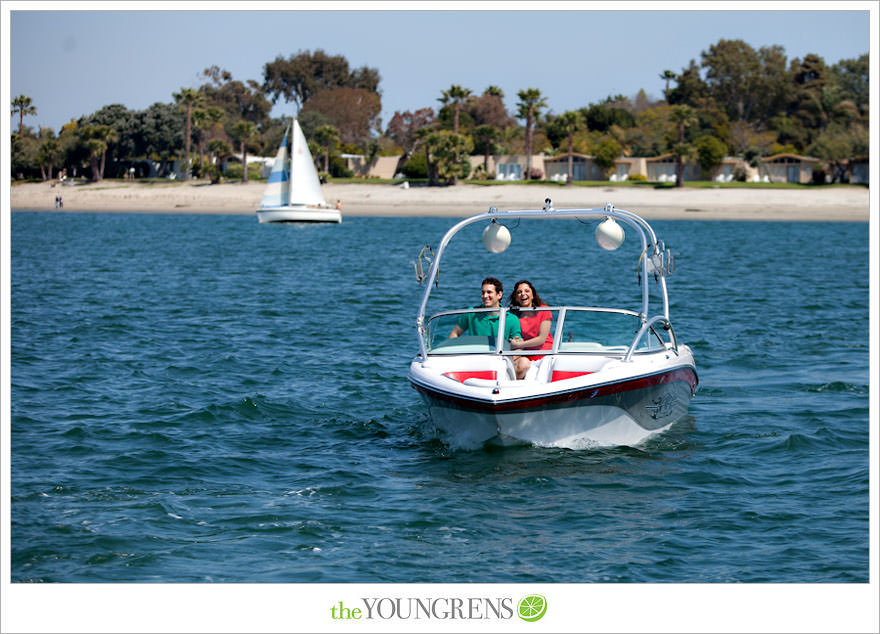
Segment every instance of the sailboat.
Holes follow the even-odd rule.
[[[297,120],[293,119],[287,129],[275,159],[257,214],[260,223],[309,222],[341,222],[340,210],[327,204],[324,199],[318,175],[305,137]]]

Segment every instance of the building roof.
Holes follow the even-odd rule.
[[[781,159],[788,158],[795,159],[802,162],[818,162],[820,159],[812,157],[799,155],[791,153],[780,153],[762,159],[763,162],[771,162],[777,159]]]

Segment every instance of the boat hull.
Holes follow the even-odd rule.
[[[260,223],[277,223],[316,222],[341,223],[341,214],[339,210],[332,208],[298,206],[296,207],[262,208],[256,212]]]
[[[663,432],[686,414],[698,380],[693,366],[685,365],[637,377],[622,378],[605,382],[595,381],[562,389],[550,387],[542,393],[510,398],[501,398],[490,393],[482,396],[455,390],[439,389],[436,382],[419,380],[411,370],[410,381],[426,403],[432,422],[450,441],[463,446],[528,444],[577,448],[591,446],[637,445],[653,435]],[[510,391],[503,381],[499,393]]]

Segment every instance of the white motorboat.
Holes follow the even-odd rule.
[[[670,319],[666,279],[673,269],[673,257],[645,220],[634,213],[611,206],[589,209],[554,209],[549,198],[542,210],[499,211],[494,208],[461,221],[446,232],[435,255],[426,256],[431,270],[423,276],[421,254],[416,276],[427,283],[416,320],[420,350],[409,366],[408,379],[425,401],[432,422],[447,441],[463,447],[522,444],[579,448],[596,446],[635,445],[665,430],[685,416],[699,381],[691,348],[677,341]],[[482,239],[491,252],[504,251],[511,238],[504,221],[552,219],[601,221],[595,234],[602,248],[614,250],[625,240],[624,225],[639,236],[639,278],[642,304],[635,309],[563,305],[539,308],[552,314],[553,347],[546,350],[513,350],[502,336],[511,307],[446,310],[425,317],[431,291],[437,282],[441,259],[451,238],[462,228],[473,223],[488,223]],[[464,314],[488,311],[497,314],[496,336],[449,336]],[[513,357],[526,353],[541,360],[522,380],[516,380]]]
[[[260,206],[256,213],[260,223],[311,222],[341,222],[341,213],[338,208],[327,204],[324,199],[319,178],[306,140],[298,122],[295,118],[286,131],[276,156]]]

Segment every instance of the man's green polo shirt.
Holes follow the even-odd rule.
[[[476,313],[468,313],[460,316],[458,320],[458,327],[467,333],[467,335],[496,337],[498,332],[499,312],[478,312]],[[504,339],[507,340],[514,337],[521,337],[521,329],[518,317],[509,312],[505,316],[505,328]],[[484,308],[481,306],[477,306],[473,308]]]

